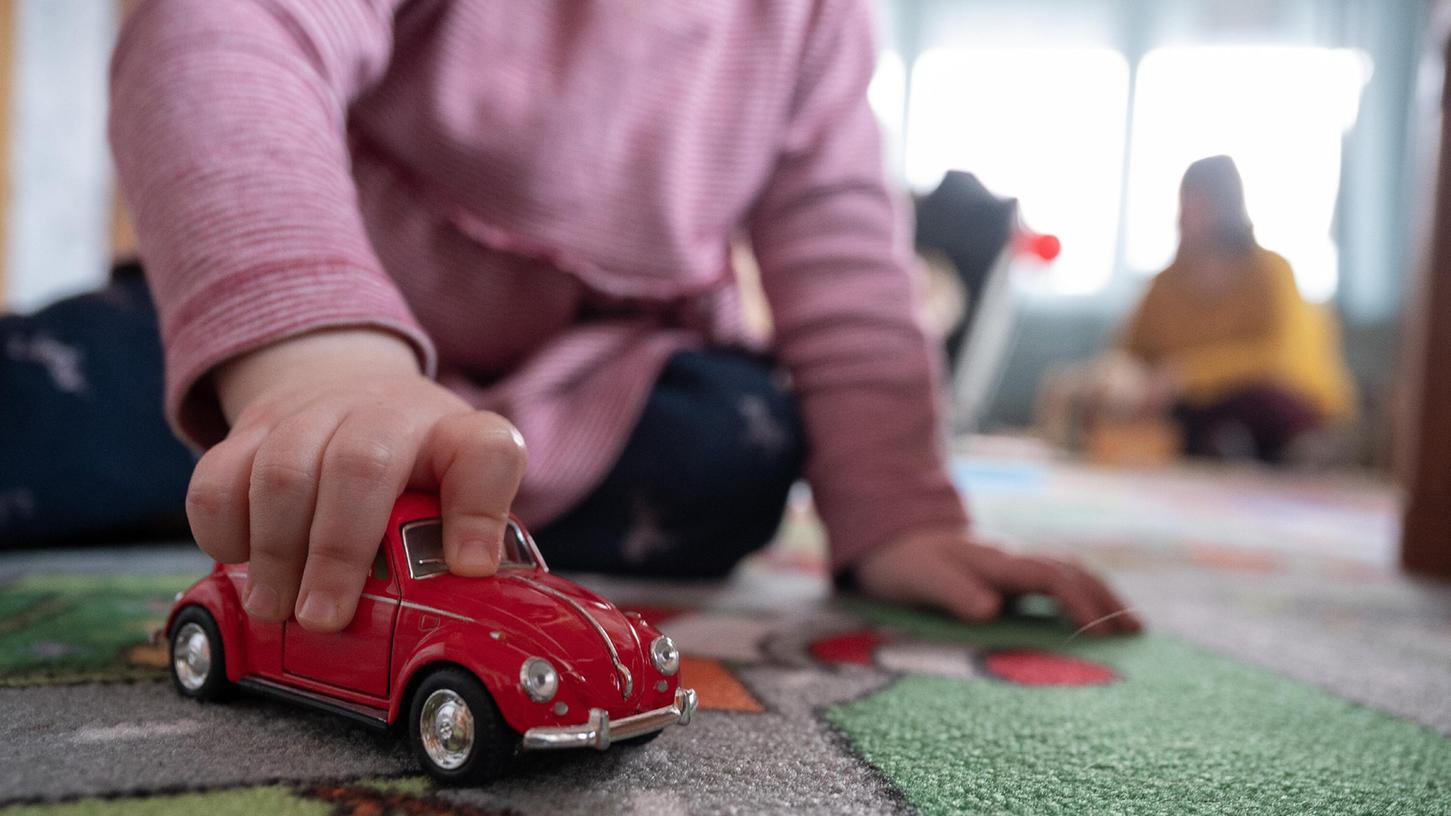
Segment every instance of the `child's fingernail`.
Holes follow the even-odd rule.
[[[338,605],[330,599],[321,593],[314,592],[309,594],[304,601],[298,614],[299,621],[308,627],[333,628],[338,614]]]
[[[482,539],[471,539],[463,542],[458,551],[459,567],[470,572],[479,571],[489,571],[496,567],[495,559],[493,555],[494,547]]]
[[[263,584],[252,584],[247,591],[244,606],[249,615],[267,620],[276,620],[281,617],[280,610],[280,599],[275,591],[270,586]]]

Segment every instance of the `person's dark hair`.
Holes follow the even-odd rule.
[[[1251,221],[1248,214],[1242,178],[1233,159],[1225,154],[1199,160],[1190,165],[1185,174],[1181,186],[1181,193],[1193,193],[1201,197],[1211,208],[1215,224],[1213,239],[1220,248],[1237,252],[1249,252],[1258,246]]]

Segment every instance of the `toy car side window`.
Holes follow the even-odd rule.
[[[524,535],[516,524],[510,522],[507,526],[504,538],[501,566],[506,567],[517,567],[532,568],[537,566],[531,550],[524,540]]]
[[[409,523],[403,526],[402,535],[410,576],[416,579],[429,577],[447,571],[447,565],[444,559],[442,541],[441,520],[431,519]]]

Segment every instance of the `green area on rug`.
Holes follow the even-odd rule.
[[[6,585],[0,595],[0,686],[44,682],[50,683],[151,676],[161,676],[159,669],[141,660],[128,660],[127,649],[145,644],[152,630],[163,622],[174,594],[194,582],[198,576],[133,574],[79,575],[56,574],[25,577]]]
[[[415,775],[395,778],[374,777],[348,782],[293,785],[261,785],[182,793],[144,794],[138,796],[90,797],[62,802],[0,806],[0,816],[81,816],[101,812],[111,816],[178,816],[205,812],[209,816],[252,816],[257,813],[272,816],[317,816],[334,813],[442,813],[455,811],[456,807],[437,797],[437,791],[429,777]]]
[[[84,816],[102,811],[111,816],[189,816],[199,813],[215,816],[323,816],[336,811],[336,805],[322,800],[301,798],[289,786],[265,786],[216,791],[161,795],[142,798],[90,798],[55,804],[43,804],[0,807],[0,816]]]
[[[1017,647],[1043,649],[1108,665],[1122,678],[1108,685],[1083,687],[1027,687],[986,679],[968,681],[917,675],[904,676],[879,693],[825,711],[827,718],[924,813],[1246,813],[1275,814],[1338,813],[1416,814],[1451,811],[1451,741],[1422,727],[1343,701],[1311,686],[1222,658],[1175,639],[1157,635],[1116,639],[1068,638],[1061,629],[1025,622],[968,628],[936,617],[863,604],[856,609],[879,625],[913,637],[957,641],[982,649]]]

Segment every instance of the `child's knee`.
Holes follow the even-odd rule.
[[[732,351],[715,350],[689,353],[675,358],[662,381],[662,388],[675,390],[674,398],[681,402],[657,431],[682,447],[683,458],[691,469],[699,468],[713,486],[717,498],[737,492],[752,492],[750,488],[772,486],[784,491],[799,475],[805,456],[805,433],[797,402],[782,373],[769,360]],[[686,378],[677,377],[682,371],[689,372]]]
[[[730,351],[689,352],[672,360],[637,432],[654,438],[655,444],[633,447],[631,454],[655,460],[638,462],[641,481],[633,492],[652,532],[674,543],[668,572],[704,577],[725,573],[742,558],[768,543],[780,522],[791,486],[800,477],[806,453],[805,433],[795,398],[770,362]]]

